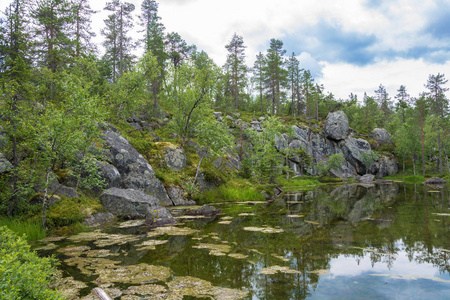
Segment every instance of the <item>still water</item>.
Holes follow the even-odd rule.
[[[58,288],[66,293],[69,299],[94,299],[90,291],[98,285],[116,299],[450,299],[450,199],[448,186],[439,188],[394,183],[379,185],[351,185],[321,188],[313,191],[288,193],[272,203],[255,203],[219,204],[214,206],[222,208],[222,214],[213,218],[189,219],[180,218],[176,226],[150,230],[138,222],[124,222],[110,228],[59,239],[48,239],[35,246],[42,255],[55,254],[61,261],[62,278]]]

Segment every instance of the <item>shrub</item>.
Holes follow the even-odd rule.
[[[35,252],[31,251],[29,246],[24,238],[20,237],[10,230],[2,226],[0,229],[0,299],[63,299],[63,297],[55,291],[48,288],[48,284],[50,283],[52,274],[54,273],[56,261],[53,257],[49,258],[40,258]]]

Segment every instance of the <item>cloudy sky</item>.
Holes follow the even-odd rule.
[[[199,49],[204,50],[220,65],[224,64],[227,55],[225,47],[235,32],[243,37],[246,46],[247,64],[251,66],[257,53],[266,51],[272,38],[281,39],[288,56],[295,52],[304,68],[310,69],[317,82],[324,84],[326,91],[331,92],[339,98],[346,98],[352,92],[357,94],[361,100],[364,91],[372,96],[380,84],[386,86],[388,93],[393,97],[400,85],[405,85],[411,96],[416,96],[423,90],[429,74],[444,73],[448,79],[450,75],[450,0],[249,0],[159,0],[159,14],[168,32],[176,31],[190,44],[196,44]],[[99,13],[94,18],[94,29],[98,32],[97,43],[101,43],[103,39],[100,33],[106,13]],[[102,10],[107,1],[99,0],[90,0],[93,9]],[[141,0],[128,0],[136,5],[136,13],[140,12]],[[9,0],[0,0],[1,7],[5,7]]]

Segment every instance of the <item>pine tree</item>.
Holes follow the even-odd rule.
[[[296,57],[294,51],[288,60],[287,65],[288,75],[291,92],[291,113],[292,117],[295,117],[295,112],[296,110],[295,106],[296,100],[297,98],[297,105],[299,104],[300,98],[300,91],[301,70],[299,66],[300,63]]]
[[[398,92],[396,96],[395,95],[395,99],[397,99],[396,108],[397,113],[400,113],[402,118],[403,124],[406,120],[406,117],[405,112],[409,105],[410,101],[410,96],[406,91],[406,87],[402,84],[399,89],[396,91]]]
[[[438,73],[437,75],[429,75],[429,77],[426,86],[429,90],[428,97],[432,111],[436,118],[436,126],[438,137],[439,158],[438,167],[442,176],[443,174],[442,146],[441,133],[441,126],[448,114],[448,100],[444,93],[450,89],[443,87],[448,81],[443,74]]]
[[[90,41],[97,35],[92,31],[91,24],[91,19],[92,15],[97,12],[92,10],[89,4],[88,0],[74,0],[73,10],[75,26],[74,25],[75,33],[74,31],[75,50],[75,54],[77,57],[83,54],[87,54],[96,50],[96,45]]]
[[[230,75],[230,79],[231,81],[230,86],[234,104],[235,109],[239,109],[239,104],[240,96],[246,84],[246,80],[247,68],[245,64],[245,50],[246,46],[244,44],[243,38],[235,33],[234,34],[230,42],[225,47],[228,52],[227,59],[225,65],[226,70]]]
[[[175,69],[181,64],[188,59],[191,53],[195,50],[195,46],[191,46],[187,45],[186,41],[182,39],[180,35],[175,32],[167,34],[166,38],[167,42],[167,53],[170,60]]]
[[[5,10],[4,17],[0,31],[2,38],[1,48],[0,83],[0,92],[2,105],[0,107],[0,113],[5,123],[2,129],[9,138],[11,145],[11,153],[13,169],[11,176],[11,192],[7,211],[8,215],[12,215],[17,208],[20,191],[19,176],[18,169],[20,161],[19,162],[20,141],[23,134],[24,119],[29,118],[24,108],[29,96],[29,83],[31,75],[30,68],[31,64],[30,57],[30,42],[28,26],[29,21],[27,17],[26,3],[22,0],[14,0]]]
[[[271,39],[270,44],[266,58],[267,64],[266,62],[265,72],[266,84],[265,84],[267,93],[272,101],[272,116],[279,112],[279,107],[282,99],[284,95],[283,89],[287,82],[287,70],[283,67],[285,66],[285,62],[283,57],[287,50],[282,49],[283,43],[281,40]]]
[[[144,44],[144,50],[155,56],[158,62],[159,73],[149,85],[153,95],[153,108],[155,114],[158,106],[157,98],[165,79],[165,67],[168,56],[165,51],[164,36],[164,27],[162,23],[160,23],[160,18],[158,15],[158,4],[153,0],[144,0],[141,7],[141,14],[139,18],[141,24],[144,28],[144,38],[141,40]]]
[[[264,113],[264,99],[263,101],[264,95],[263,96],[264,89],[265,75],[264,70],[266,63],[266,61],[264,56],[260,51],[259,53],[256,57],[252,71],[253,74],[252,81],[255,84],[259,94],[261,109],[261,113]]]
[[[121,77],[123,73],[131,68],[133,57],[131,53],[134,47],[132,43],[132,39],[128,34],[133,25],[133,20],[132,13],[136,7],[132,4],[127,2],[123,3],[119,0],[114,0],[111,2],[106,3],[105,9],[111,12],[107,19],[104,20],[105,26],[101,32],[105,37],[103,44],[106,50],[105,57],[109,63],[111,80],[116,83],[116,77]]]
[[[304,98],[305,106],[305,114],[308,119],[309,123],[312,117],[313,119],[314,103],[314,99],[315,89],[314,80],[309,70],[304,70],[301,79],[301,85],[302,93]]]

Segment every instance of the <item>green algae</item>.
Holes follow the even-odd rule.
[[[244,227],[243,230],[248,231],[256,232],[269,233],[280,233],[284,232],[284,230],[280,228],[273,228],[268,226],[266,227]]]
[[[200,244],[196,246],[192,246],[192,248],[199,249],[206,249],[210,250],[209,254],[215,256],[225,256],[226,254],[227,253],[231,251],[231,247],[229,245],[223,244],[213,244],[203,243],[205,244]]]
[[[248,296],[248,292],[236,289],[224,288],[213,286],[210,282],[200,279],[188,276],[182,277],[175,277],[174,280],[168,283],[169,289],[175,293],[185,296],[199,297],[210,297],[214,299],[220,300],[243,299]]]
[[[293,274],[301,274],[301,272],[296,270],[290,269],[291,268],[284,266],[280,266],[277,265],[269,267],[266,268],[262,268],[259,273],[265,275],[273,275],[278,273]]]
[[[146,250],[156,250],[156,246],[168,243],[168,240],[148,240],[143,242],[135,246],[138,247],[135,249],[139,251]]]
[[[141,226],[145,224],[145,220],[131,220],[123,222],[122,222],[118,224],[118,228],[128,228]]]
[[[95,272],[96,275],[99,275],[98,280],[102,282],[113,282],[117,283],[138,284],[142,284],[147,283],[153,281],[166,281],[170,276],[170,269],[166,267],[143,264],[138,264],[136,265],[120,266],[116,266],[109,268],[98,268]]]
[[[181,227],[179,228],[171,226],[166,226],[168,227],[158,227],[153,230],[161,235],[165,234],[171,236],[176,236],[191,235],[191,234],[199,232],[199,230],[192,229],[187,227]]]

